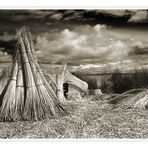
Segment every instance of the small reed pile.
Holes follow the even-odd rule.
[[[18,38],[18,42],[16,48],[16,55],[14,60],[12,66],[8,82],[7,83],[1,94],[0,99],[1,99],[0,104],[0,121],[13,121],[22,120],[35,121],[43,119],[57,117],[66,113],[66,109],[65,109],[63,104],[62,103],[58,98],[55,91],[52,87],[47,81],[43,73],[40,68],[36,57],[34,51],[34,46],[31,35],[29,31],[26,27],[22,27],[17,33]]]
[[[110,105],[111,104],[115,104],[114,105],[115,108],[119,107],[121,110],[121,108],[124,109],[132,108],[143,109],[148,109],[148,90],[146,89],[134,89],[123,93],[123,94],[118,95],[109,100]]]

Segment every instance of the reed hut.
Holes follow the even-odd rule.
[[[13,121],[22,120],[35,121],[43,119],[48,119],[52,118],[57,117],[66,113],[66,109],[65,109],[63,104],[58,98],[56,93],[55,88],[48,83],[38,63],[38,61],[35,55],[34,45],[32,39],[31,35],[29,31],[26,27],[22,27],[18,32],[17,30],[17,37],[18,41],[16,46],[16,50],[11,69],[8,80],[0,96],[0,121]]]
[[[67,101],[66,100],[66,99],[71,100],[78,100],[82,99],[82,97],[86,92],[87,94],[88,88],[88,84],[84,81],[80,79],[72,74],[66,69],[67,65],[65,64],[59,71],[56,75],[56,80],[55,80],[57,88],[57,95],[59,99],[63,102]]]

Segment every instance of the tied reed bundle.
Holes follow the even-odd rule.
[[[40,76],[39,76],[42,80],[43,85],[45,85],[47,91],[51,98],[53,98],[53,99],[57,105],[57,106],[61,105],[59,104],[60,102],[62,107],[63,105],[63,100],[58,97],[56,93],[58,89],[56,84],[51,77],[49,77],[52,83],[51,85],[48,83],[42,71],[39,66],[37,58],[35,54],[33,40],[32,42],[32,37],[29,31],[26,30],[26,27],[25,30],[26,35],[24,35],[25,41],[25,43],[27,47],[29,56],[30,56],[30,61],[34,61],[35,68]],[[61,106],[60,108],[62,108]]]
[[[20,55],[19,57],[18,68],[17,78],[16,85],[16,102],[17,104],[16,109],[16,113],[18,113],[18,120],[22,118],[24,106],[24,96],[25,98],[24,94],[25,90],[24,89],[24,85],[23,74],[22,63],[20,59]]]
[[[36,100],[39,100],[39,97],[36,86],[35,85],[34,79],[31,67],[29,61],[25,45],[24,46],[24,41],[22,37],[21,38],[21,34],[19,34],[18,38],[19,40],[20,47],[20,51],[22,58],[22,63],[24,72],[25,86],[25,98],[24,115],[24,119],[29,120],[37,120],[38,118],[37,114],[39,113],[37,111]],[[18,32],[20,33],[22,32]]]
[[[32,73],[34,77],[34,84],[35,84],[34,88],[37,89],[38,95],[38,101],[36,101],[37,110],[39,117],[37,118],[47,118],[47,115],[51,116],[50,115],[50,113],[48,113],[48,108],[47,110],[48,103],[49,103],[49,106],[52,102],[46,102],[49,100],[50,100],[50,99],[44,86],[42,83],[42,81],[39,74],[37,70],[31,54],[32,54],[31,51],[28,41],[24,35],[25,46],[24,44],[24,46],[28,48],[26,48],[27,50],[27,54],[29,59],[29,63],[32,70]],[[51,108],[53,108],[52,105],[49,109],[53,110],[51,111],[50,110],[51,114],[55,114],[53,113],[51,113],[55,111]],[[46,100],[46,95],[49,98]],[[47,113],[49,114],[46,114]]]
[[[24,45],[26,48],[27,54],[32,71],[32,73],[34,77],[34,82],[38,92],[39,98],[40,103],[36,106],[40,106],[37,108],[41,111],[39,113],[40,117],[38,118],[50,118],[56,116],[57,116],[61,113],[65,113],[65,109],[61,106],[63,106],[60,102],[56,96],[55,92],[54,91],[50,86],[48,82],[46,80],[40,68],[36,57],[34,51],[34,47],[31,35],[27,29],[25,28],[24,27],[21,36],[24,41]]]
[[[34,59],[36,69],[38,69],[38,71],[40,75],[40,76],[42,79],[43,83],[46,87],[47,91],[48,89],[49,94],[51,94],[51,95],[54,99],[58,100],[58,102],[60,101],[62,103],[57,96],[55,92],[56,92],[58,88],[57,88],[56,84],[51,77],[49,77],[52,83],[51,85],[48,83],[41,69],[40,68],[39,63],[38,65],[38,60],[35,54],[34,44],[33,43],[31,34],[25,27],[24,29],[26,34],[25,37],[27,37],[26,40],[25,44],[26,43],[28,42],[29,44],[27,45],[30,45],[31,52],[32,54],[31,53],[32,57],[33,61]],[[29,47],[28,48],[29,50]]]
[[[11,69],[4,69],[3,68],[2,73],[0,77],[0,95],[2,93],[3,89],[4,89],[6,84],[7,84],[9,78],[10,70]]]
[[[17,58],[14,62],[10,75],[9,81],[7,82],[6,86],[3,91],[1,95],[1,100],[2,98],[1,102],[0,113],[0,120],[3,121],[10,121],[15,120],[17,119],[16,110],[17,106],[16,108],[16,98],[15,100],[16,94],[16,85],[17,75],[18,69],[18,65]]]
[[[60,69],[56,76],[56,84],[58,89],[57,90],[57,95],[60,100],[64,103],[65,103],[65,99],[63,89],[63,85],[65,81],[65,75],[67,66],[65,63],[62,67],[62,69]]]

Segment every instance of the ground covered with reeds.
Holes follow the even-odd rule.
[[[148,138],[148,110],[128,109],[123,109],[117,108],[113,109],[111,104],[108,104],[105,97],[94,96],[90,96],[85,98],[81,101],[70,101],[66,103],[66,108],[68,109],[69,115],[64,116],[57,119],[51,119],[34,122],[23,121],[15,122],[0,122],[0,138]]]

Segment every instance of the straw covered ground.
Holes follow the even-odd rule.
[[[70,114],[57,119],[45,120],[34,122],[21,121],[17,122],[0,122],[0,138],[148,138],[148,110],[125,109],[127,110],[115,109],[110,109],[113,107],[107,103],[106,100],[100,98],[96,96],[91,96],[93,97],[88,97],[81,101],[73,101],[67,102],[66,106]]]

